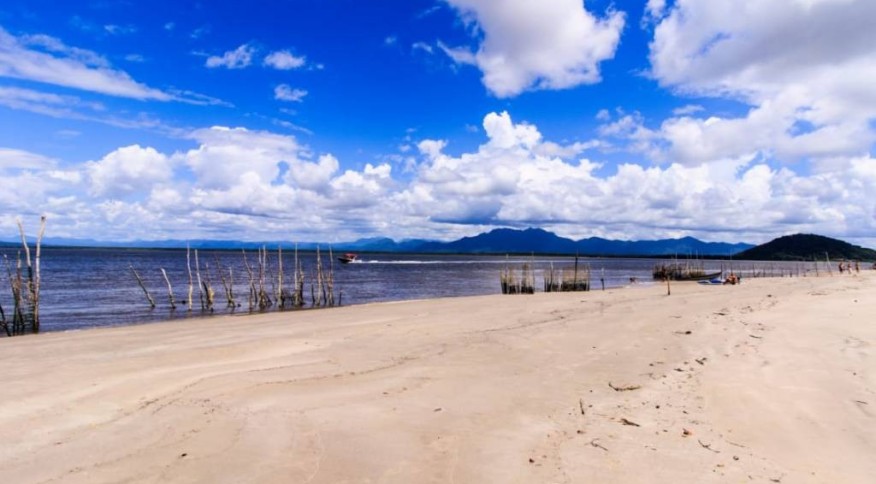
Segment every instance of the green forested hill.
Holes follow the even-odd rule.
[[[734,258],[749,260],[811,260],[815,259],[824,260],[826,256],[833,260],[847,259],[854,260],[865,260],[869,261],[876,260],[876,251],[853,245],[843,241],[823,236],[811,234],[796,234],[778,238],[766,243],[736,254]]]

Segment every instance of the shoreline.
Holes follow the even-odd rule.
[[[876,273],[867,270],[856,276],[747,279],[738,287],[674,283],[669,297],[661,283],[575,293],[471,296],[344,306],[325,311],[293,311],[191,318],[136,325],[47,333],[0,344],[0,362],[6,370],[0,412],[0,478],[4,482],[188,481],[249,482],[722,482],[727,481],[862,482],[876,473],[876,436],[866,430],[876,426],[876,372],[873,353]]]

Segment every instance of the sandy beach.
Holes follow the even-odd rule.
[[[580,293],[474,297],[366,305],[323,310],[226,317],[1,339],[2,390],[0,401],[0,483],[84,482],[481,483],[696,482],[866,483],[876,477],[876,272],[850,276],[745,280],[740,286],[703,286],[692,283],[673,283],[670,297],[662,284]]]

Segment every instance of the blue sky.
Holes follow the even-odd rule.
[[[816,232],[876,247],[876,164],[874,152],[876,109],[876,35],[865,20],[876,17],[874,3],[862,0],[702,1],[505,0],[172,2],[7,0],[0,11],[0,234],[13,235],[17,216],[32,225],[43,212],[50,218],[48,235],[109,240],[206,238],[335,242],[373,236],[450,239],[498,227],[542,226],[565,236],[646,239],[691,235],[707,240],[762,242],[787,233]]]

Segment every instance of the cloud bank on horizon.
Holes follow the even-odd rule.
[[[368,236],[452,239],[500,226],[539,226],[573,238],[651,239],[692,235],[705,240],[762,242],[787,233],[813,232],[876,247],[876,49],[876,31],[868,24],[876,15],[876,3],[866,0],[649,0],[645,2],[486,0],[421,0],[393,6],[343,0],[331,9],[304,2],[267,2],[242,13],[162,2],[145,10],[110,2],[69,2],[61,8],[16,0],[0,9],[0,236],[15,236],[15,217],[50,216],[50,236],[111,240],[211,238],[253,240],[345,241]]]

